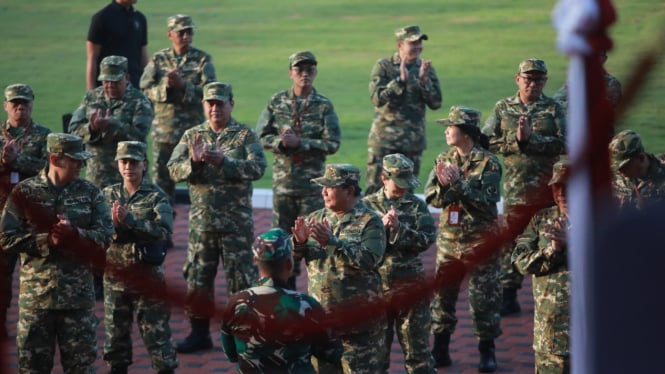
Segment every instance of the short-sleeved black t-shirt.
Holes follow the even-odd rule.
[[[128,9],[112,0],[112,2],[94,15],[93,15],[88,33],[87,40],[95,44],[102,45],[97,66],[104,57],[111,55],[125,56],[128,60],[128,68],[132,83],[135,87],[139,87],[139,82],[143,69],[141,65],[141,48],[147,45],[147,21],[144,15],[132,7]]]

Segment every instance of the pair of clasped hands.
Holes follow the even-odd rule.
[[[49,232],[48,239],[49,244],[53,246],[58,246],[78,236],[78,232],[77,228],[73,226],[71,222],[66,216],[62,214],[57,214],[58,222],[52,226]]]
[[[8,165],[15,161],[18,156],[19,151],[19,147],[15,139],[10,139],[12,140],[7,141],[2,148],[2,152],[1,161],[3,165]]]
[[[551,240],[552,249],[556,252],[561,252],[565,249],[565,245],[567,242],[567,238],[568,232],[570,228],[569,221],[567,217],[557,217],[553,223],[546,226],[545,231],[543,235],[547,240]]]
[[[213,149],[211,150],[208,144],[203,139],[202,135],[198,134],[190,141],[189,146],[191,160],[194,162],[199,162],[208,163],[218,167],[223,165],[225,155],[219,144],[214,145]]]

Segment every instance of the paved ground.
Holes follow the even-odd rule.
[[[533,353],[531,348],[533,303],[531,295],[531,283],[528,279],[520,292],[519,297],[523,310],[520,315],[503,318],[502,323],[503,335],[496,341],[499,373],[526,373],[533,372]],[[453,336],[451,347],[453,366],[438,371],[442,373],[476,373],[477,357],[477,341],[471,332],[471,322],[469,316],[466,289],[462,290],[458,304],[458,328]],[[186,254],[188,205],[176,205],[177,214],[174,239],[175,249],[167,255],[166,268],[168,286],[180,292],[184,292],[185,288],[181,267]],[[180,361],[179,373],[235,373],[234,366],[226,360],[220,346],[217,321],[212,327],[215,349],[204,353],[185,355],[179,355]],[[9,312],[8,322],[11,338],[3,345],[0,354],[0,373],[16,373],[16,349],[14,341],[17,318],[16,295],[14,295],[12,307]],[[134,363],[130,368],[130,373],[147,373],[152,372],[148,355],[143,345],[137,330],[133,332],[134,344]],[[181,308],[174,305],[171,321],[174,341],[185,337],[189,331],[189,324]],[[97,329],[98,343],[100,348],[96,366],[98,373],[108,373],[108,368],[101,357],[101,349],[104,340],[103,303],[98,301],[95,311],[102,321]],[[271,226],[271,212],[262,208],[254,211],[255,233],[263,232]],[[397,342],[393,342],[390,373],[404,373],[403,355]],[[220,265],[216,294],[218,303],[225,300],[226,288]],[[433,246],[424,255],[426,268],[433,273],[435,258],[435,250]],[[298,287],[302,290],[306,290],[306,280],[304,276],[299,279]],[[62,373],[62,369],[57,358],[53,373]]]

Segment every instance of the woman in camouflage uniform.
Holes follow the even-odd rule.
[[[479,350],[481,355],[479,372],[492,372],[497,369],[494,351],[494,339],[501,334],[499,313],[501,300],[501,290],[498,280],[500,266],[498,254],[483,255],[478,250],[486,237],[497,224],[497,203],[500,198],[500,182],[502,170],[497,158],[479,143],[488,142],[479,129],[480,112],[466,107],[452,106],[448,118],[436,122],[446,125],[446,141],[452,148],[438,156],[425,188],[426,203],[442,209],[437,242],[437,282],[439,286],[431,306],[432,316],[432,329],[435,339],[433,353],[437,368],[451,365],[448,347],[457,322],[455,306],[463,279],[469,274],[469,301],[474,334],[480,339]]]
[[[111,373],[127,373],[127,367],[132,363],[132,349],[131,334],[133,314],[137,313],[137,323],[146,348],[151,355],[153,368],[160,373],[172,373],[178,363],[169,325],[170,305],[162,299],[147,296],[147,292],[154,294],[156,290],[165,287],[164,268],[158,263],[160,258],[158,250],[157,262],[147,262],[145,258],[140,257],[138,249],[144,243],[165,243],[173,231],[173,210],[168,197],[161,189],[144,177],[147,167],[145,143],[134,141],[118,142],[116,158],[124,182],[107,187],[103,190],[107,203],[111,209],[112,218],[116,233],[112,245],[107,251],[107,265],[104,277],[105,313],[106,338],[103,357],[111,366]]]

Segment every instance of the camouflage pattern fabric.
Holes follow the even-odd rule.
[[[570,355],[562,355],[548,354],[539,352],[535,352],[534,356],[535,360],[535,373],[540,374],[569,374],[571,371]]]
[[[211,56],[205,52],[191,46],[183,56],[177,56],[172,48],[163,49],[153,55],[144,70],[140,85],[141,89],[154,105],[155,114],[151,134],[153,142],[153,157],[152,174],[154,182],[159,185],[172,200],[175,194],[175,184],[171,179],[166,165],[175,146],[186,130],[205,121],[202,104],[203,92],[203,87],[208,83],[216,81],[215,71]],[[167,73],[177,68],[185,83],[185,91],[167,87]]]
[[[87,92],[81,104],[73,113],[68,132],[83,137],[87,150],[95,155],[87,164],[86,179],[92,182],[100,188],[122,182],[115,159],[117,142],[129,140],[145,142],[154,116],[152,105],[146,96],[129,84],[122,99],[109,99],[101,86]],[[99,109],[104,117],[108,111],[112,118],[108,128],[101,132],[92,131],[89,118]]]
[[[221,133],[215,133],[208,122],[187,130],[174,150],[168,166],[172,179],[176,181],[187,181],[191,203],[189,215],[189,236],[188,257],[183,269],[188,283],[189,313],[193,313],[191,306],[195,299],[202,298],[204,304],[209,305],[213,302],[213,293],[214,281],[220,257],[222,258],[226,275],[228,292],[232,294],[248,287],[257,279],[257,271],[252,262],[251,245],[254,239],[252,212],[252,181],[259,179],[263,175],[267,162],[257,135],[253,130],[231,118],[226,128]],[[196,136],[201,136],[210,147],[223,150],[225,154],[223,167],[216,167],[211,164],[192,162],[189,153],[190,144]],[[209,309],[201,308],[208,312],[213,310],[214,304]]]
[[[111,241],[113,230],[110,212],[99,189],[89,182],[78,179],[61,188],[53,187],[47,177],[47,169],[43,169],[39,175],[20,182],[13,190],[6,204],[0,223],[0,248],[8,252],[21,253],[19,304],[19,321],[17,335],[20,371],[49,372],[52,365],[55,342],[58,341],[64,370],[68,372],[89,372],[95,359],[96,338],[95,329],[97,322],[93,309],[95,302],[92,273],[88,257],[100,256]],[[78,230],[78,236],[67,240],[65,245],[54,247],[48,243],[48,235],[51,228],[57,221],[57,214],[64,214]]]
[[[106,270],[104,277],[104,298],[106,339],[104,343],[104,360],[112,366],[129,366],[132,362],[132,345],[131,336],[133,317],[135,313],[139,331],[152,360],[152,366],[156,371],[176,368],[178,363],[169,328],[170,306],[166,301],[138,292],[123,281],[123,277],[115,275],[113,271]],[[107,204],[111,207],[115,200],[126,206],[129,213],[116,229],[116,234],[113,242],[106,255],[107,268],[130,271],[136,270],[140,271],[142,279],[150,278],[165,287],[164,267],[145,264],[140,261],[135,252],[135,243],[155,241],[166,241],[173,232],[173,210],[167,197],[161,189],[144,178],[138,189],[131,197],[121,183],[107,187],[103,191]]]
[[[425,123],[426,106],[433,110],[440,108],[442,104],[442,93],[438,77],[432,65],[428,71],[428,76],[424,84],[419,83],[418,74],[423,60],[419,59],[407,66],[409,77],[407,82],[399,82],[401,61],[397,52],[393,56],[378,60],[372,69],[369,89],[372,102],[375,108],[374,118],[368,137],[368,145],[369,151],[366,190],[368,194],[377,191],[381,186],[380,176],[381,170],[381,160],[384,155],[392,153],[403,153],[417,165],[416,156],[420,156],[426,147],[426,136]],[[417,177],[420,167],[414,168]]]
[[[342,348],[339,340],[335,338],[330,330],[325,328],[322,323],[325,318],[325,311],[315,299],[305,294],[283,288],[286,284],[280,284],[271,278],[263,278],[258,285],[231,296],[222,319],[222,344],[226,357],[232,362],[238,362],[238,370],[243,373],[285,372],[292,373],[315,373],[310,359],[313,354],[320,360],[340,364]]]
[[[313,238],[302,244],[294,243],[294,259],[302,258],[306,261],[308,273],[308,293],[318,300],[326,311],[334,315],[336,310],[348,312],[349,307],[361,309],[366,302],[378,302],[382,297],[381,279],[378,269],[384,256],[386,245],[385,231],[381,218],[359,201],[352,209],[341,217],[326,208],[311,213],[306,219],[322,223],[325,219],[332,229],[333,235],[325,247],[321,247]],[[378,312],[374,321],[350,327],[339,333],[344,349],[342,361],[345,373],[377,373],[383,366],[379,358],[385,338],[385,320]]]
[[[385,347],[391,347],[395,331],[405,356],[405,366],[407,373],[436,373],[433,359],[430,352],[429,341],[431,322],[431,315],[428,298],[423,298],[415,304],[405,307],[391,303],[391,294],[404,294],[412,291],[414,286],[425,284],[426,276],[422,260],[419,255],[430,247],[436,239],[436,229],[435,222],[424,201],[409,192],[397,199],[388,199],[382,189],[377,192],[364,198],[363,202],[381,216],[387,213],[392,207],[396,210],[400,224],[398,232],[386,229],[387,245],[383,263],[380,268],[384,296],[389,304],[387,315],[387,325]],[[386,349],[381,360],[384,371],[388,371],[390,363],[390,351]]]
[[[1,124],[2,128],[0,135],[0,150],[9,141],[13,139],[19,144],[20,150],[16,159],[7,165],[0,161],[0,212],[4,207],[7,199],[13,187],[20,181],[36,175],[45,167],[47,162],[46,137],[51,132],[48,128],[33,122],[27,127],[13,127],[6,121]],[[8,308],[11,301],[13,289],[13,273],[19,254],[0,251],[0,271],[4,276],[0,281],[0,296],[0,308]],[[12,172],[17,176],[16,180],[12,181]]]
[[[607,97],[611,104],[613,108],[617,108],[622,97],[622,87],[620,81],[610,73],[606,72],[605,71],[604,76],[607,92]],[[568,87],[566,83],[551,97],[561,105],[562,109],[566,112],[568,107]]]
[[[534,313],[534,337],[533,348],[538,353],[552,354],[565,356],[569,355],[569,309],[570,275],[567,265],[567,247],[562,251],[553,251],[552,240],[547,238],[557,220],[567,220],[564,213],[555,206],[540,211],[534,215],[526,229],[517,239],[517,243],[513,255],[513,262],[520,272],[533,275],[533,294],[535,302]]]
[[[262,112],[258,121],[256,130],[259,135],[264,149],[274,153],[273,170],[273,193],[281,195],[299,196],[320,194],[321,190],[318,185],[310,183],[310,179],[322,176],[324,172],[326,156],[336,153],[340,146],[341,134],[339,120],[332,103],[328,98],[313,89],[307,98],[296,98],[291,90],[280,91],[272,97],[266,108]],[[300,145],[298,149],[284,148],[281,144],[280,134],[288,129],[293,129],[300,138]],[[295,112],[300,119],[300,126],[296,125]]]
[[[432,169],[425,188],[425,196],[427,203],[434,207],[442,208],[439,227],[436,273],[438,277],[444,277],[449,280],[435,295],[432,304],[432,333],[454,332],[457,321],[455,306],[459,292],[460,285],[465,276],[469,274],[469,302],[474,334],[481,339],[487,340],[497,338],[501,333],[499,312],[501,300],[501,290],[498,282],[499,270],[498,256],[492,256],[482,263],[477,263],[474,248],[483,243],[485,235],[497,227],[497,203],[500,197],[499,193],[502,170],[497,158],[491,153],[476,146],[472,150],[467,158],[462,159],[454,148],[439,155],[437,161],[458,165],[461,174],[459,179],[452,185],[442,186]],[[458,209],[458,225],[454,225],[449,222],[449,215]]]
[[[642,209],[655,204],[665,201],[665,165],[661,161],[651,154],[645,153],[649,161],[649,165],[646,176],[642,178],[629,178],[617,172],[615,173],[613,181],[613,195],[618,202],[621,209]]]

